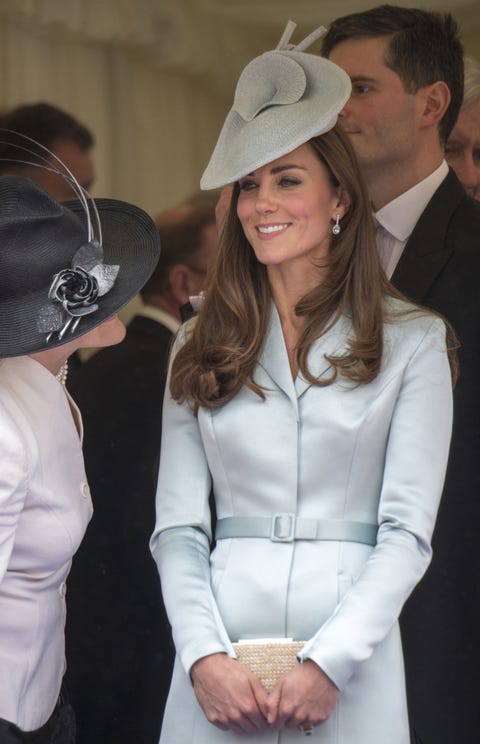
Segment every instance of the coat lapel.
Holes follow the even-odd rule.
[[[293,380],[280,321],[275,305],[272,308],[270,326],[265,341],[264,347],[259,359],[259,364],[277,386],[296,404],[298,399],[312,384],[306,380],[299,374],[294,382]],[[313,375],[318,378],[329,371],[332,365],[326,360],[325,355],[342,353],[345,348],[345,341],[351,330],[351,321],[347,318],[342,316],[332,328],[312,345],[308,360],[309,368]]]
[[[313,376],[318,379],[325,375],[329,375],[331,371],[332,365],[326,358],[327,356],[344,354],[346,346],[346,341],[352,330],[352,324],[350,318],[345,316],[341,316],[330,330],[322,336],[313,344],[308,357],[308,367]],[[295,387],[298,399],[312,384],[307,380],[306,381],[300,373],[295,382]]]
[[[259,364],[275,384],[278,387],[296,403],[296,394],[293,380],[290,369],[289,361],[277,308],[272,304],[270,323],[263,349],[259,358]]]
[[[448,225],[452,215],[466,195],[461,185],[451,170],[435,193],[419,219],[406,245],[392,278],[392,283],[411,300],[418,303],[422,303],[427,295],[430,288],[448,260],[455,246],[446,240]]]

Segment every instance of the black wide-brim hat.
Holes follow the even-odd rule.
[[[94,199],[101,226],[101,248],[99,244],[100,234],[95,230],[95,240],[89,242],[87,211],[80,201],[59,203],[39,186],[24,178],[6,176],[0,178],[0,357],[22,356],[60,346],[90,331],[116,313],[136,295],[154,271],[160,254],[160,244],[158,232],[152,219],[140,208],[122,201],[110,199]],[[62,303],[50,295],[56,276],[72,276],[68,273],[79,254],[104,253],[99,267],[111,275],[103,292],[84,303],[87,307],[71,311],[82,314],[74,331],[69,327],[61,338],[57,329],[50,333],[50,316],[65,312]],[[91,201],[87,199],[92,226],[97,225]],[[99,285],[87,272],[87,283]]]

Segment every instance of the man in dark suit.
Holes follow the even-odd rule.
[[[406,605],[401,620],[413,741],[429,744],[469,743],[479,740],[480,710],[476,697],[480,665],[480,548],[475,531],[480,521],[480,309],[480,204],[469,197],[444,160],[444,145],[458,115],[463,91],[463,52],[453,17],[393,6],[382,6],[334,20],[324,40],[323,54],[343,68],[352,78],[352,96],[339,117],[356,151],[367,180],[376,219],[379,250],[386,273],[405,295],[444,314],[457,332],[460,342],[460,377],[455,394],[455,423],[447,477],[433,541],[433,559],[427,574]]]
[[[214,207],[185,205],[163,214],[157,221],[161,242],[161,256],[156,270],[142,291],[143,307],[128,325],[126,339],[111,353],[99,352],[72,374],[67,386],[81,409],[85,428],[84,455],[95,511],[82,546],[74,559],[68,585],[69,609],[67,628],[67,683],[77,718],[78,744],[157,744],[174,655],[168,623],[164,611],[157,571],[148,547],[155,520],[155,490],[161,432],[162,405],[171,340],[180,323],[180,307],[204,287],[208,268],[218,248]]]

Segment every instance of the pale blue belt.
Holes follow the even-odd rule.
[[[274,542],[292,542],[296,540],[313,540],[344,541],[375,545],[377,536],[378,524],[344,520],[304,518],[298,517],[292,513],[278,513],[270,517],[248,517],[238,516],[222,518],[217,521],[215,535],[215,539],[238,538],[267,538]]]

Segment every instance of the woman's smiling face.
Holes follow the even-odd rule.
[[[307,260],[306,267],[327,257],[331,238],[332,220],[336,219],[337,214],[342,217],[345,210],[340,198],[341,188],[334,186],[326,166],[319,160],[310,144],[306,143],[293,151],[260,168],[239,180],[240,191],[237,206],[237,214],[246,237],[253,249],[258,261],[268,266]]]

